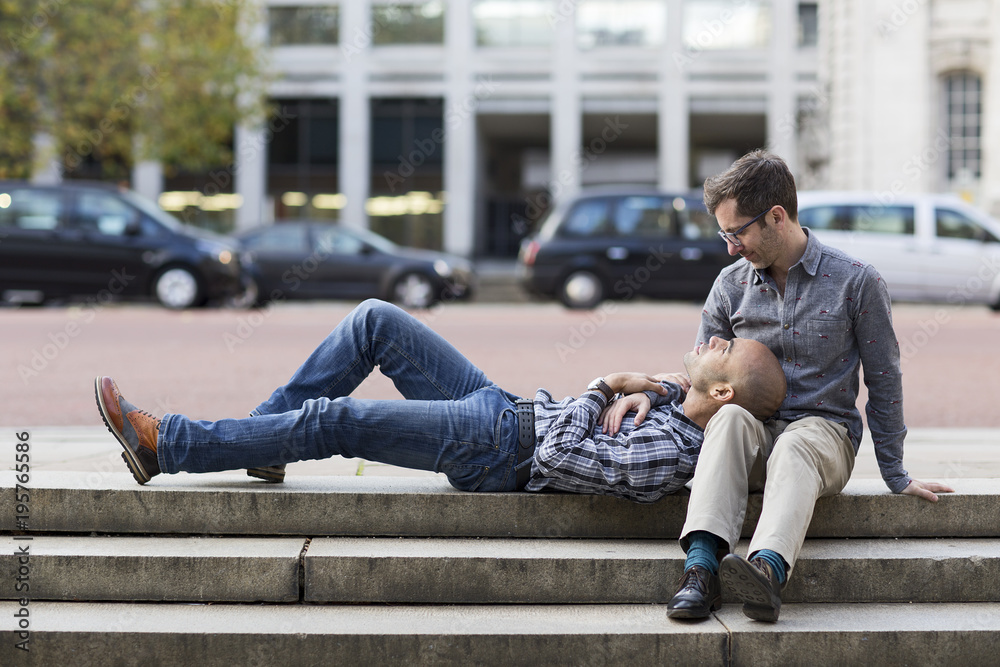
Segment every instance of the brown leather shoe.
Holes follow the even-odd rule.
[[[107,427],[120,443],[124,449],[122,456],[138,483],[143,485],[160,472],[157,456],[157,441],[161,420],[144,411],[140,410],[123,398],[112,378],[105,376],[98,376],[95,380],[95,394],[99,410]]]
[[[777,622],[781,606],[781,585],[767,562],[757,557],[750,561],[731,553],[725,557],[720,564],[720,576],[727,590],[743,603],[743,613],[751,619],[769,622]]]

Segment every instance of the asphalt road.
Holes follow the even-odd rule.
[[[168,311],[152,305],[113,305],[97,309],[82,307],[0,309],[3,381],[0,385],[0,426],[100,425],[93,398],[93,376],[112,375],[128,400],[157,415],[175,411],[203,420],[243,416],[286,380],[318,342],[353,306],[339,301],[280,305],[259,311],[229,310]],[[700,303],[645,302],[626,304],[608,303],[591,312],[570,312],[555,304],[451,304],[414,314],[435,329],[508,391],[529,397],[541,385],[558,397],[577,394],[596,376],[619,370],[654,372],[680,370],[682,354],[692,348],[700,315]],[[909,427],[1000,427],[1000,345],[1000,316],[982,307],[896,304],[894,318],[903,356],[905,411]],[[369,398],[399,398],[391,383],[376,372],[355,394]]]

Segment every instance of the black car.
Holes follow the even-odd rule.
[[[0,297],[6,303],[39,303],[54,299],[85,298],[103,303],[110,300],[153,297],[169,308],[186,308],[235,296],[243,292],[241,262],[234,241],[181,223],[154,204],[131,191],[106,184],[75,182],[46,186],[17,181],[0,181]]]
[[[656,298],[699,299],[706,297],[719,271],[735,259],[729,255],[726,243],[717,236],[719,228],[714,217],[708,214],[700,197],[690,194],[672,194],[638,190],[588,191],[556,207],[543,222],[537,235],[523,240],[519,256],[519,280],[530,293],[546,297],[556,297],[569,308],[592,308],[605,299],[628,299],[637,295]]]
[[[443,253],[400,246],[366,229],[322,222],[288,221],[247,231],[236,235],[244,250],[252,260],[252,275],[256,283],[259,302],[293,299],[340,299],[357,300],[379,298],[409,307],[422,308],[443,300],[465,299],[471,296],[475,287],[475,275],[471,263],[461,258]]]

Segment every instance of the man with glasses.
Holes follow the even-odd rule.
[[[726,172],[706,180],[704,198],[708,211],[715,215],[730,253],[746,259],[722,270],[705,304],[697,341],[713,337],[754,339],[765,344],[780,359],[787,381],[787,396],[772,420],[760,422],[735,405],[723,407],[707,426],[680,540],[687,555],[684,575],[667,611],[670,618],[703,618],[720,607],[722,585],[743,604],[743,612],[752,619],[774,622],[779,617],[782,589],[799,555],[817,498],[839,493],[849,480],[862,435],[862,419],[856,407],[860,369],[863,365],[868,394],[867,413],[881,475],[891,491],[937,501],[936,492],[952,492],[946,485],[911,479],[902,465],[904,427],[899,349],[892,325],[889,293],[875,268],[822,244],[797,222],[797,194],[793,177],[783,159],[760,149],[737,160]],[[761,514],[746,559],[732,554],[743,525],[749,491],[764,492]],[[719,563],[717,554],[729,552]]]

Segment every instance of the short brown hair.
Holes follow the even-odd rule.
[[[781,205],[793,220],[797,220],[797,197],[794,179],[784,159],[764,149],[756,149],[740,158],[723,173],[706,179],[704,186],[704,202],[709,212],[714,215],[717,207],[724,201],[731,198],[735,199],[737,213],[741,216],[754,216],[776,205]]]

